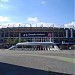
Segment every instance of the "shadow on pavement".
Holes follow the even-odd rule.
[[[11,64],[0,62],[0,75],[68,75],[70,74],[58,73],[59,72],[46,71],[38,69],[37,69],[26,67],[19,66]]]

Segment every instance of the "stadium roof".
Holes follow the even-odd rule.
[[[9,24],[0,24],[0,28],[15,27],[51,27],[64,28],[75,28],[75,23],[73,22],[70,24],[62,24],[64,25],[59,24],[49,23],[35,23],[29,24],[31,23],[23,24],[17,23],[15,24],[11,24],[13,23]]]

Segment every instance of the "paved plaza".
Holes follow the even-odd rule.
[[[75,54],[74,50],[70,50],[54,51],[21,51],[5,50],[0,50],[0,75],[74,75],[75,73],[74,74],[75,68],[74,70],[75,66],[75,61],[74,54]]]

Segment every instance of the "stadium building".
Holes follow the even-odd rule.
[[[13,45],[14,45],[19,42],[53,42],[57,45],[59,45],[57,46],[61,49],[74,49],[75,47],[75,29],[71,28],[65,28],[51,27],[8,27],[6,28],[1,28],[0,31],[0,48],[8,48]]]

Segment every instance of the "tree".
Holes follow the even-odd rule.
[[[14,39],[8,38],[6,39],[6,43],[12,45],[13,44],[17,44],[19,40],[18,39]]]

